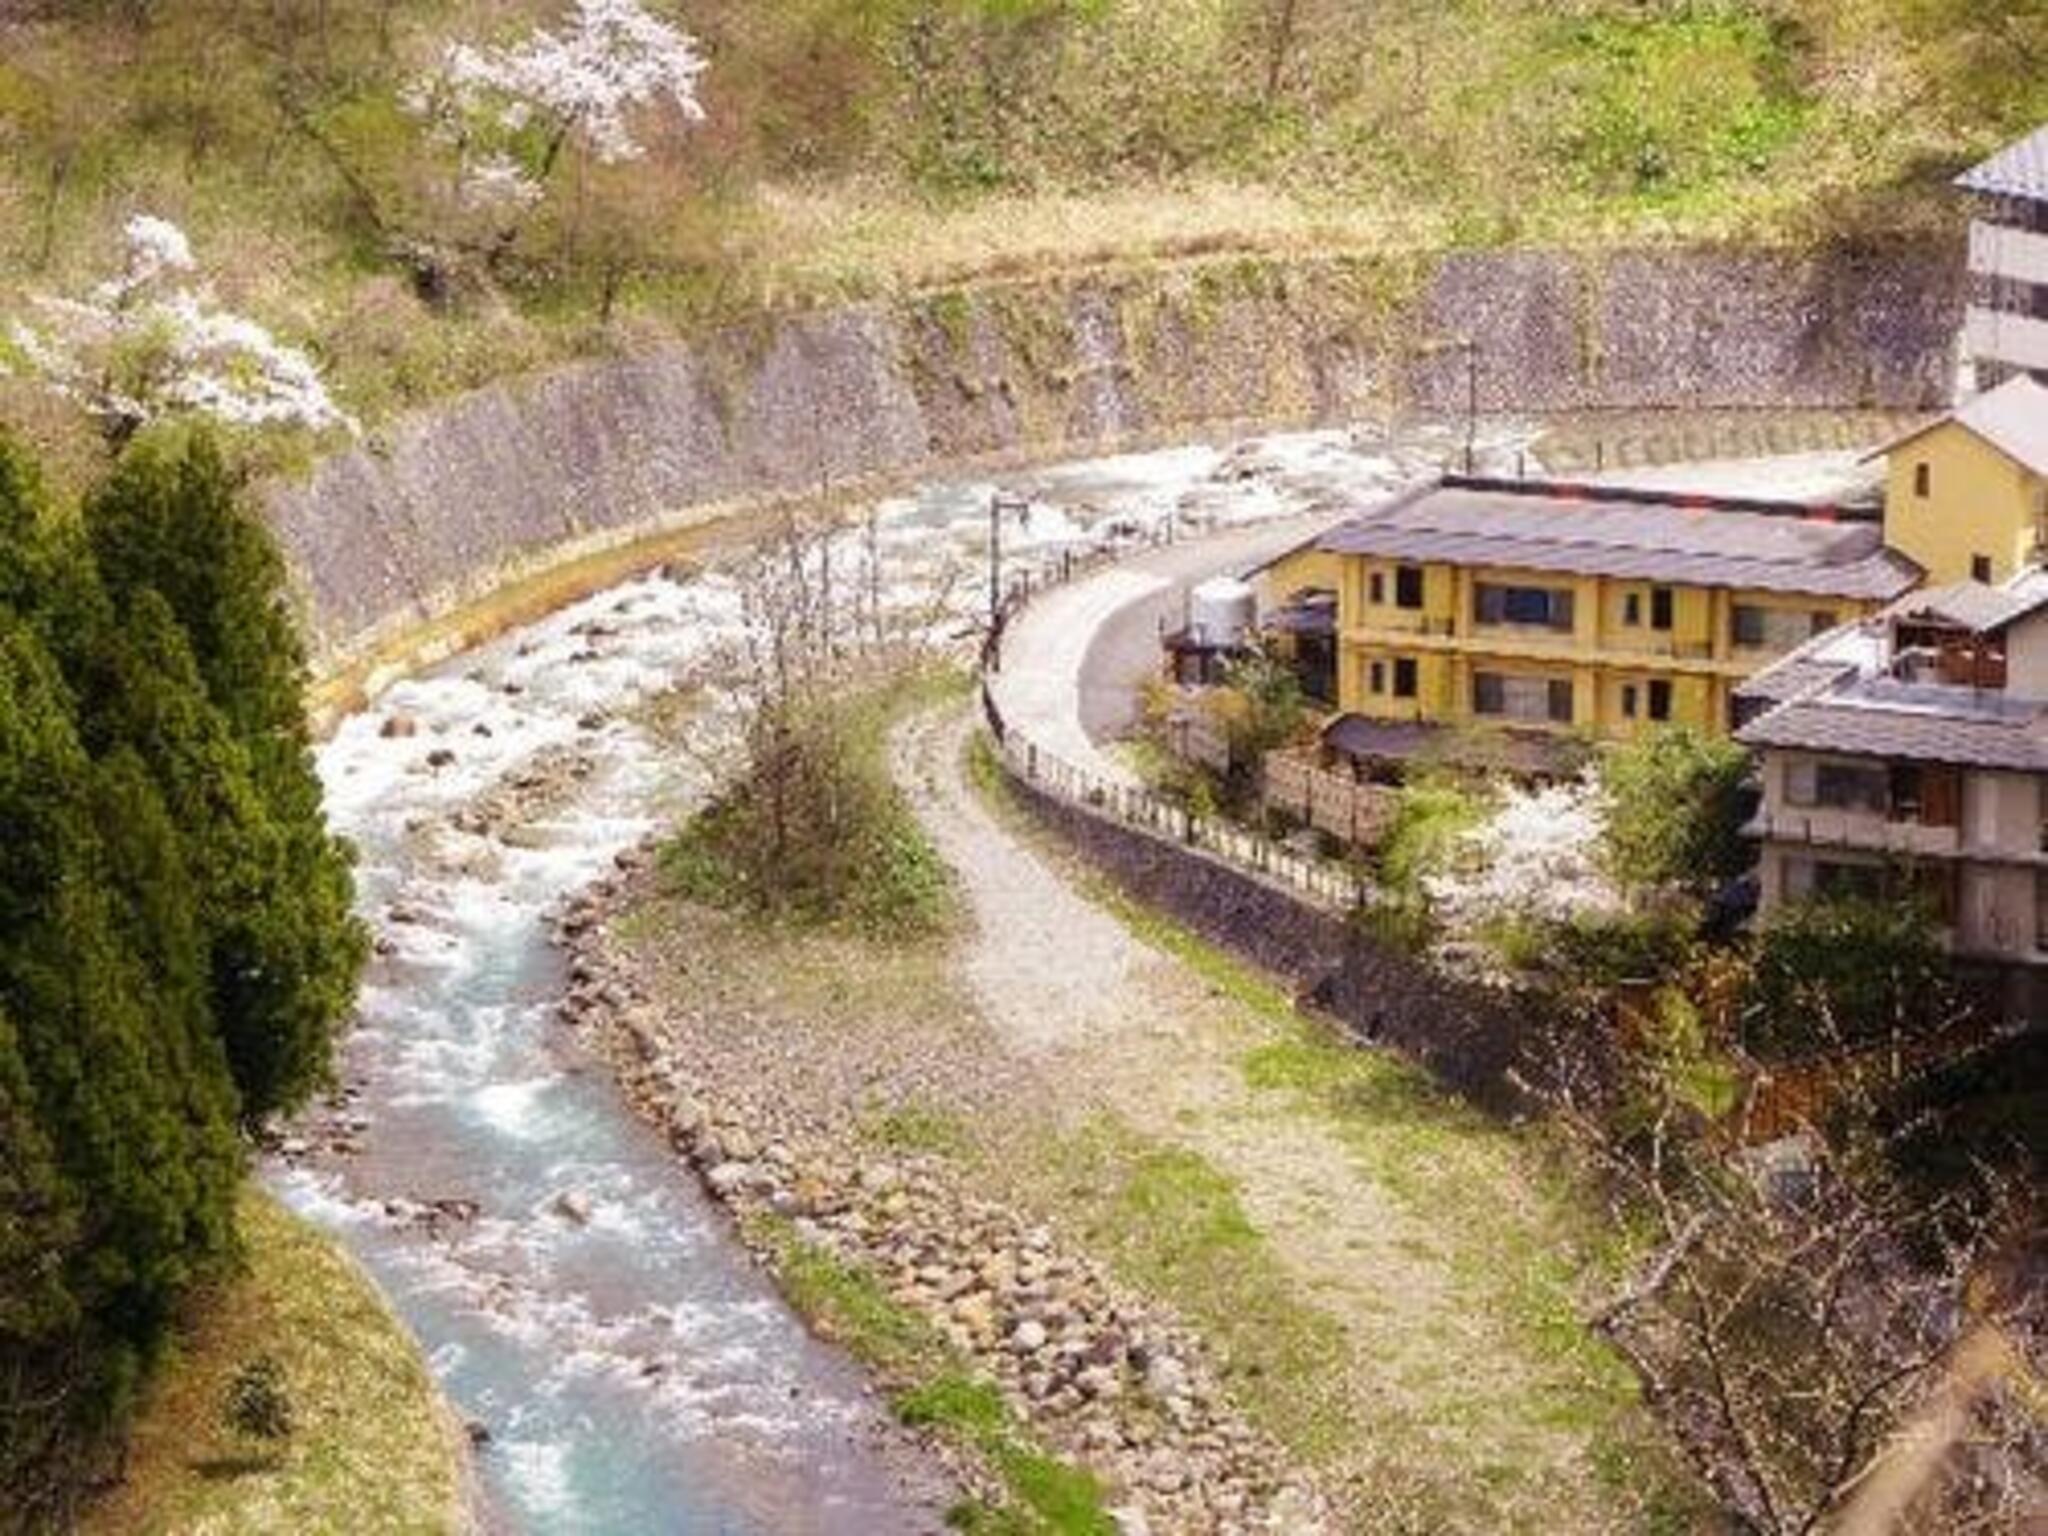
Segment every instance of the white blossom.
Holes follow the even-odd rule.
[[[1532,789],[1506,788],[1493,814],[1457,836],[1445,868],[1424,878],[1424,891],[1452,946],[1462,949],[1483,940],[1489,929],[1517,921],[1563,921],[1578,916],[1622,911],[1622,895],[1601,867],[1607,796],[1591,772],[1581,778]]]
[[[518,162],[506,156],[491,156],[478,159],[467,167],[461,186],[461,196],[467,206],[479,208],[528,208],[543,195],[542,185],[527,174]]]
[[[488,48],[458,41],[444,48],[437,74],[408,88],[401,101],[429,122],[436,135],[468,152],[490,130],[513,135],[538,122],[553,146],[574,135],[600,161],[608,164],[640,158],[645,148],[632,131],[631,117],[642,109],[668,104],[688,123],[704,119],[697,86],[707,64],[693,38],[654,16],[636,0],[577,0],[557,30],[536,30],[520,43]],[[528,194],[506,174],[510,161],[503,153],[478,157],[464,166],[465,196],[475,201],[508,200],[507,193]]]
[[[96,286],[85,301],[41,295],[36,300],[41,326],[16,321],[8,332],[15,351],[55,391],[76,401],[113,431],[125,431],[165,415],[196,412],[239,424],[358,428],[331,398],[312,359],[248,317],[221,309],[203,284],[174,285],[172,275],[192,271],[194,263],[188,240],[176,225],[140,214],[126,224],[127,257],[122,274]]]

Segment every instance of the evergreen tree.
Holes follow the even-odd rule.
[[[29,1335],[6,1340],[8,1356],[45,1364],[62,1388],[59,1422],[88,1431],[105,1427],[119,1416],[185,1285],[227,1252],[238,1161],[226,1075],[205,1070],[211,1047],[203,1013],[152,987],[153,971],[191,962],[168,959],[181,940],[176,924],[144,934],[180,896],[176,844],[152,787],[128,760],[97,767],[86,757],[72,724],[71,702],[55,664],[20,615],[0,609],[0,843],[11,855],[0,889],[0,1008],[10,1019],[32,1121],[50,1159],[23,1166],[50,1194],[52,1211],[69,1212],[67,1245],[45,1256],[38,1285],[20,1300]],[[65,1306],[53,1309],[51,1283],[61,1285]]]
[[[351,1004],[367,938],[351,911],[349,851],[326,828],[303,709],[307,666],[285,595],[283,563],[262,523],[242,505],[234,479],[207,438],[193,438],[138,446],[86,507],[85,529],[110,602],[132,621],[157,597],[188,644],[191,667],[244,761],[255,810],[230,818],[236,843],[232,858],[194,856],[193,867],[206,871],[213,1007],[248,1122],[300,1104],[325,1073],[334,1028]],[[180,672],[182,659],[157,635],[139,665]],[[227,761],[221,744],[209,741],[202,750],[211,764]],[[233,777],[222,772],[207,779],[224,794]],[[122,642],[132,650],[145,642],[129,634]],[[182,827],[209,826],[179,815]]]
[[[246,1156],[239,1129],[299,1100],[326,1074],[332,1028],[350,1002],[363,951],[345,849],[326,832],[300,701],[305,667],[282,596],[282,568],[261,524],[239,506],[232,478],[203,441],[139,448],[76,519],[52,515],[28,458],[0,438],[0,849],[0,1253],[0,1529],[61,1527],[189,1286],[232,1254],[234,1196]]]

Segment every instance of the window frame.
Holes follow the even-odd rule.
[[[1411,564],[1399,564],[1394,569],[1394,603],[1397,608],[1406,611],[1419,611],[1425,607],[1425,579],[1423,566]]]
[[[1668,633],[1675,629],[1676,592],[1672,586],[1654,586],[1650,589],[1649,626],[1655,632]]]
[[[1414,657],[1395,657],[1393,662],[1392,685],[1394,698],[1412,700],[1419,697],[1419,665]]]

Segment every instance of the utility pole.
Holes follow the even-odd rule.
[[[1002,554],[1000,528],[1002,514],[1006,511],[1016,511],[1021,522],[1028,517],[1030,503],[1027,497],[997,489],[991,493],[989,509],[989,622],[992,633],[1000,626],[1003,595],[1001,571]]]

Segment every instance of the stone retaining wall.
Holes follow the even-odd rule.
[[[1252,873],[1191,847],[1145,833],[1056,797],[1003,762],[1018,801],[1135,900],[1169,913],[1197,934],[1292,982],[1304,999],[1341,1020],[1362,1040],[1397,1048],[1471,1101],[1507,1113],[1520,1107],[1522,1096],[1507,1076],[1533,1048],[1537,1035],[1526,1010],[1475,987],[1461,986],[1340,917]]]
[[[317,663],[330,676],[389,641],[531,572],[629,540],[743,510],[767,497],[874,490],[979,463],[1072,457],[1229,427],[1326,424],[1388,413],[1462,414],[1472,384],[1483,412],[1933,406],[1947,397],[1959,310],[1959,253],[1918,246],[1862,253],[1680,249],[1582,253],[1527,251],[1278,260],[1231,258],[973,288],[758,320],[714,335],[496,385],[407,417],[266,497],[303,591]]]

